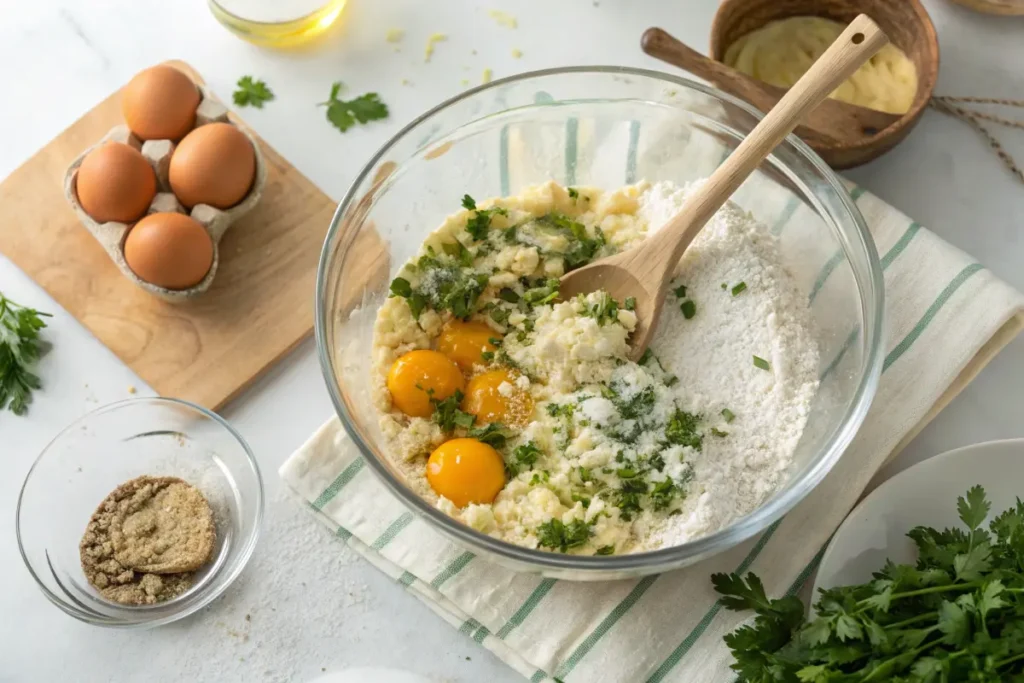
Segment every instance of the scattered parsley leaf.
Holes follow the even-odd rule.
[[[741,282],[737,284],[732,287],[731,292],[732,296],[736,296],[742,292],[747,289],[746,283],[741,281]]]
[[[21,306],[0,294],[0,411],[6,408],[17,415],[24,415],[31,400],[32,391],[41,387],[41,381],[31,370],[39,357],[43,347],[38,331],[46,327],[43,318],[51,315],[27,307]]]
[[[626,297],[623,305],[625,310],[632,311],[636,310],[636,301],[635,297]]]
[[[728,432],[723,431],[713,427],[710,430],[713,436],[720,437],[724,437],[728,436]]]
[[[677,298],[684,299],[687,294],[687,289],[685,285],[681,285],[673,289],[673,292]]]
[[[387,118],[389,114],[388,108],[380,99],[378,94],[374,92],[367,93],[351,100],[340,100],[338,96],[342,88],[342,83],[336,81],[332,86],[328,100],[318,106],[327,106],[326,117],[328,121],[342,132],[346,132],[357,123],[362,124]]]
[[[474,199],[470,195],[466,194],[463,197],[463,198],[461,203],[462,207],[468,210],[476,210],[476,204]]]
[[[762,370],[766,371],[770,370],[770,365],[768,361],[758,356],[754,355],[753,358],[753,362],[754,366]]]
[[[682,302],[680,309],[685,319],[692,319],[695,315],[696,311],[696,307],[695,303],[691,300],[687,300]]]
[[[567,188],[568,196],[575,201],[579,196],[579,192],[574,188],[571,187]]]
[[[456,390],[453,395],[441,401],[430,398],[435,408],[431,418],[444,432],[451,432],[457,427],[468,429],[472,426],[475,420],[474,416],[459,409],[464,396],[461,391]]]
[[[595,555],[601,556],[605,556],[614,554],[615,548],[613,545],[600,546],[595,552]]]
[[[726,422],[727,423],[731,423],[736,417],[734,413],[730,410],[728,408],[724,408],[721,412],[721,414]]]
[[[697,415],[676,409],[665,428],[665,438],[671,444],[691,447],[699,451],[702,446],[702,438],[696,430],[700,419]]]
[[[233,92],[233,100],[236,105],[241,107],[252,106],[259,109],[263,108],[264,103],[275,99],[275,95],[269,88],[263,80],[255,80],[250,76],[243,76],[236,84],[238,89]]]
[[[507,440],[512,434],[499,422],[494,422],[481,427],[469,429],[468,436],[474,438],[493,447],[498,450],[504,449]]]

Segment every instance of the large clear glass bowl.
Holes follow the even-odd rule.
[[[413,511],[469,550],[515,568],[565,579],[599,580],[654,573],[683,566],[731,547],[764,530],[802,500],[835,464],[862,422],[876,389],[882,358],[883,281],[876,251],[861,215],[841,182],[816,154],[791,135],[733,197],[778,235],[786,264],[807,294],[820,352],[822,382],[786,483],[758,509],[715,533],[685,544],[647,553],[600,557],[571,556],[518,547],[484,535],[450,518],[407,489],[387,456],[369,390],[373,322],[393,275],[467,193],[478,199],[515,193],[527,185],[553,179],[562,184],[613,188],[640,180],[685,182],[706,177],[757,123],[760,115],[747,105],[715,89],[669,74],[618,67],[578,67],[527,73],[481,86],[434,108],[405,127],[370,160],[339,205],[322,251],[317,284],[316,339],[326,382],[343,425],[375,473]]]

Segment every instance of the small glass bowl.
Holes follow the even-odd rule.
[[[347,0],[301,0],[292,3],[254,2],[247,0],[208,0],[209,10],[224,27],[248,42],[267,47],[292,47],[309,41],[323,33],[335,23],[344,10]]]
[[[59,433],[34,462],[22,487],[16,511],[16,531],[20,551],[28,569],[47,598],[66,613],[87,623],[114,628],[146,628],[166,624],[196,612],[219,596],[240,573],[254,551],[263,515],[264,497],[262,479],[254,456],[240,435],[219,416],[189,402],[163,398],[138,398],[107,405],[83,416]],[[80,563],[79,542],[96,507],[119,485],[142,475],[178,477],[199,488],[214,511],[217,538],[211,561],[198,572],[194,586],[176,598],[150,606],[126,606],[106,600],[87,582]]]

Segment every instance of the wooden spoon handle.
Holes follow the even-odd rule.
[[[767,92],[765,84],[741,72],[698,52],[660,28],[652,27],[645,31],[641,39],[641,47],[646,54],[678,67],[708,81],[729,92],[739,96],[765,111],[769,110],[774,102],[771,92]]]
[[[870,18],[862,14],[855,18],[836,40],[768,113],[706,181],[689,199],[682,210],[645,245],[654,253],[658,250],[670,255],[670,263],[676,263],[701,228],[784,138],[792,131],[803,117],[849,77],[866,61],[888,42],[887,37]]]

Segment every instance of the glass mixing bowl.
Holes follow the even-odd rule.
[[[464,193],[480,199],[517,193],[525,186],[553,179],[563,185],[591,185],[610,189],[641,180],[683,183],[707,176],[756,124],[761,116],[749,106],[715,89],[664,73],[617,67],[578,67],[526,73],[476,88],[436,107],[406,126],[369,161],[339,206],[325,242],[318,273],[316,308],[317,345],[326,381],[342,423],[372,469],[410,509],[469,550],[517,569],[575,581],[620,578],[675,569],[731,547],[762,531],[802,500],[836,463],[863,420],[876,389],[882,358],[883,281],[877,254],[862,217],[840,180],[807,146],[792,136],[768,158],[732,198],[777,233],[785,263],[807,295],[821,357],[821,384],[786,483],[758,509],[717,532],[685,544],[645,553],[614,556],[572,556],[518,547],[480,533],[452,519],[407,489],[387,456],[370,394],[372,329],[377,308],[388,295],[389,280],[445,217],[457,210]]]

